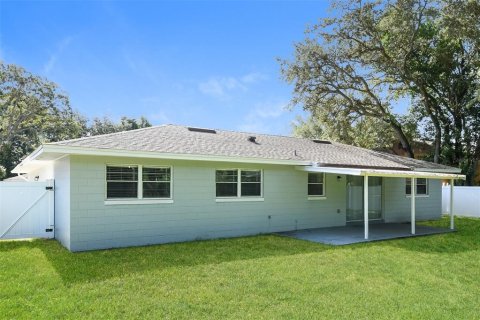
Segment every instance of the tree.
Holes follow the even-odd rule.
[[[68,97],[60,90],[56,84],[33,74],[17,66],[0,62],[0,162],[6,167],[6,176],[10,175],[11,171],[23,156],[34,150],[40,143],[80,137],[84,134],[86,127],[86,120],[71,108]]]
[[[138,119],[122,117],[119,123],[115,123],[106,117],[102,119],[95,118],[90,126],[87,125],[87,119],[72,109],[67,95],[61,91],[56,84],[33,74],[18,66],[0,63],[0,164],[5,167],[4,177],[11,176],[11,170],[26,156],[42,143],[71,139],[91,135],[96,135],[143,128],[151,126],[150,122],[143,116]],[[2,179],[2,173],[0,169],[0,179]]]
[[[302,105],[304,109],[314,113],[324,115],[328,118],[335,119],[337,114],[343,114],[344,118],[355,119],[359,117],[365,117],[374,118],[389,125],[411,157],[414,156],[410,142],[404,130],[399,116],[392,111],[391,101],[397,97],[393,94],[388,92],[392,82],[384,73],[368,63],[370,56],[365,50],[361,41],[349,35],[358,19],[357,15],[362,12],[358,10],[354,13],[347,13],[342,18],[326,19],[320,24],[307,31],[307,38],[301,43],[295,44],[295,61],[291,62],[285,60],[281,61],[282,71],[285,80],[290,83],[294,83],[294,94],[291,105]],[[323,31],[331,28],[332,31]]]
[[[7,174],[6,169],[2,166],[0,164],[0,181],[6,178]]]
[[[151,127],[151,124],[146,118],[142,116],[138,119],[130,118],[123,116],[120,121],[120,123],[115,123],[107,117],[99,118],[94,118],[91,126],[89,127],[88,132],[91,136],[103,134],[113,133],[123,131],[133,130],[142,128]]]
[[[294,62],[282,61],[282,74],[287,81],[295,84],[292,105],[302,105],[307,111],[322,110],[311,114],[333,114],[343,113],[355,119],[359,116],[374,118],[388,124],[402,144],[413,158],[412,139],[406,118],[414,118],[424,139],[432,139],[434,147],[433,161],[461,167],[470,177],[473,163],[479,159],[479,100],[480,70],[479,44],[480,34],[480,3],[476,0],[400,0],[385,2],[364,0],[360,1],[352,0],[334,3],[340,13],[337,18],[327,19],[307,31],[307,39],[295,46],[295,58]],[[400,115],[393,112],[392,102],[400,98],[409,98],[412,103],[408,115]]]
[[[387,151],[391,150],[395,142],[398,142],[393,131],[389,125],[384,122],[374,118],[360,116],[356,119],[346,118],[339,115],[336,116],[335,121],[331,121],[327,118],[321,116],[317,114],[311,116],[306,119],[301,118],[297,118],[294,123],[293,130],[294,136],[312,139],[321,139],[341,142],[346,144],[358,146],[364,148]]]

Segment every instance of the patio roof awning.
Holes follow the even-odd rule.
[[[434,172],[419,171],[378,169],[360,168],[331,167],[321,166],[297,166],[296,169],[301,171],[312,172],[319,172],[339,174],[359,176],[371,176],[386,177],[409,178],[417,178],[440,179],[449,179],[447,180],[456,179],[465,180],[465,175],[456,173]]]
[[[411,205],[411,234],[416,235],[415,221],[416,217],[416,184],[418,178],[437,179],[446,179],[450,180],[450,229],[454,230],[453,197],[453,190],[454,180],[460,179],[465,180],[465,175],[453,172],[436,172],[395,169],[363,168],[337,167],[309,165],[311,166],[296,166],[296,169],[301,171],[327,173],[360,176],[364,177],[363,193],[364,231],[364,239],[369,239],[369,194],[368,196],[369,177],[381,177],[404,178],[411,178],[411,184],[412,196],[410,197]]]

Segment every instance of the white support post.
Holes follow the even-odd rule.
[[[416,178],[412,177],[411,180],[411,234],[414,235],[415,233],[415,212],[416,188]]]
[[[139,199],[143,199],[143,166],[141,165],[138,166],[137,179],[137,198]]]
[[[364,177],[364,238],[367,240],[369,237],[369,217],[368,210],[369,206],[368,201],[368,177],[366,174]]]
[[[454,230],[454,179],[451,179],[450,182],[450,229],[453,230]]]

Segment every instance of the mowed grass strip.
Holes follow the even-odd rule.
[[[18,241],[0,241],[0,317],[23,319],[76,319],[81,318],[104,319],[108,318],[235,319],[247,318],[266,319],[302,319],[319,318],[342,319],[472,319],[480,317],[480,219],[457,218],[455,223],[459,232],[447,234],[336,247],[271,235],[76,253],[71,253],[52,240]],[[448,227],[448,218],[424,224],[435,226]]]

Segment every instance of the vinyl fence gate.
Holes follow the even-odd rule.
[[[54,238],[54,180],[49,180],[45,182],[0,182],[0,239],[41,238]]]

